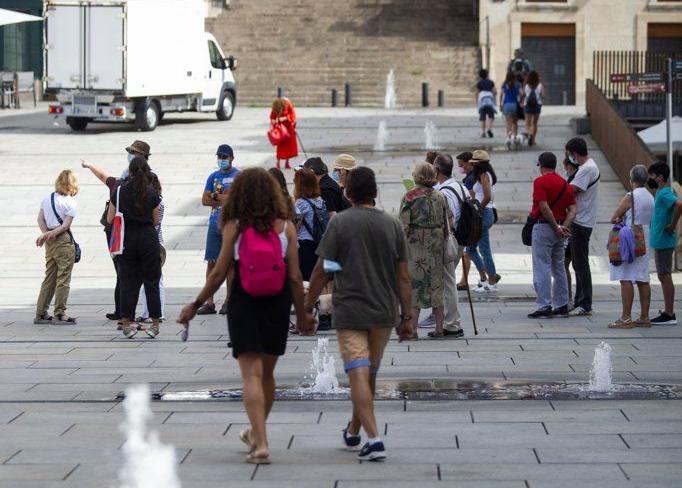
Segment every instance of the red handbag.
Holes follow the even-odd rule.
[[[268,132],[268,136],[270,143],[274,146],[278,146],[288,141],[290,137],[290,133],[284,125],[280,123],[276,123]]]

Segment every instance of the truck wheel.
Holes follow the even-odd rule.
[[[216,112],[217,119],[221,121],[226,121],[231,119],[233,115],[234,111],[234,96],[231,92],[227,91],[222,94],[218,108]]]
[[[152,131],[156,129],[160,120],[160,110],[158,104],[154,101],[147,101],[144,103],[139,105],[136,114],[136,124],[139,129],[143,131]]]
[[[66,123],[70,126],[72,130],[77,131],[84,131],[88,124],[89,120],[85,118],[81,118],[67,117]]]

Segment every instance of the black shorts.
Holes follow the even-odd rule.
[[[233,357],[237,358],[240,354],[253,353],[281,356],[285,353],[288,333],[290,312],[292,300],[289,284],[287,278],[283,291],[273,297],[255,298],[247,294],[241,286],[238,269],[240,265],[236,264],[233,284],[228,304],[228,327],[232,348]]]
[[[495,111],[494,107],[490,106],[484,106],[479,109],[479,121],[485,121],[487,117],[488,118],[493,119],[495,118]]]

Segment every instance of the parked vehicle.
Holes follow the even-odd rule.
[[[235,60],[233,56],[225,57],[217,41],[204,27],[204,6],[202,0],[46,0],[44,7],[44,91],[57,97],[58,103],[49,105],[49,113],[66,118],[66,122],[73,130],[83,131],[91,121],[134,122],[140,130],[153,131],[166,113],[187,111],[214,112],[219,120],[230,120],[236,107]]]

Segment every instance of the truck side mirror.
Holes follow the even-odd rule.
[[[234,71],[236,68],[236,58],[233,56],[231,55],[227,57],[226,56],[225,60],[227,63],[227,67],[232,71]]]

